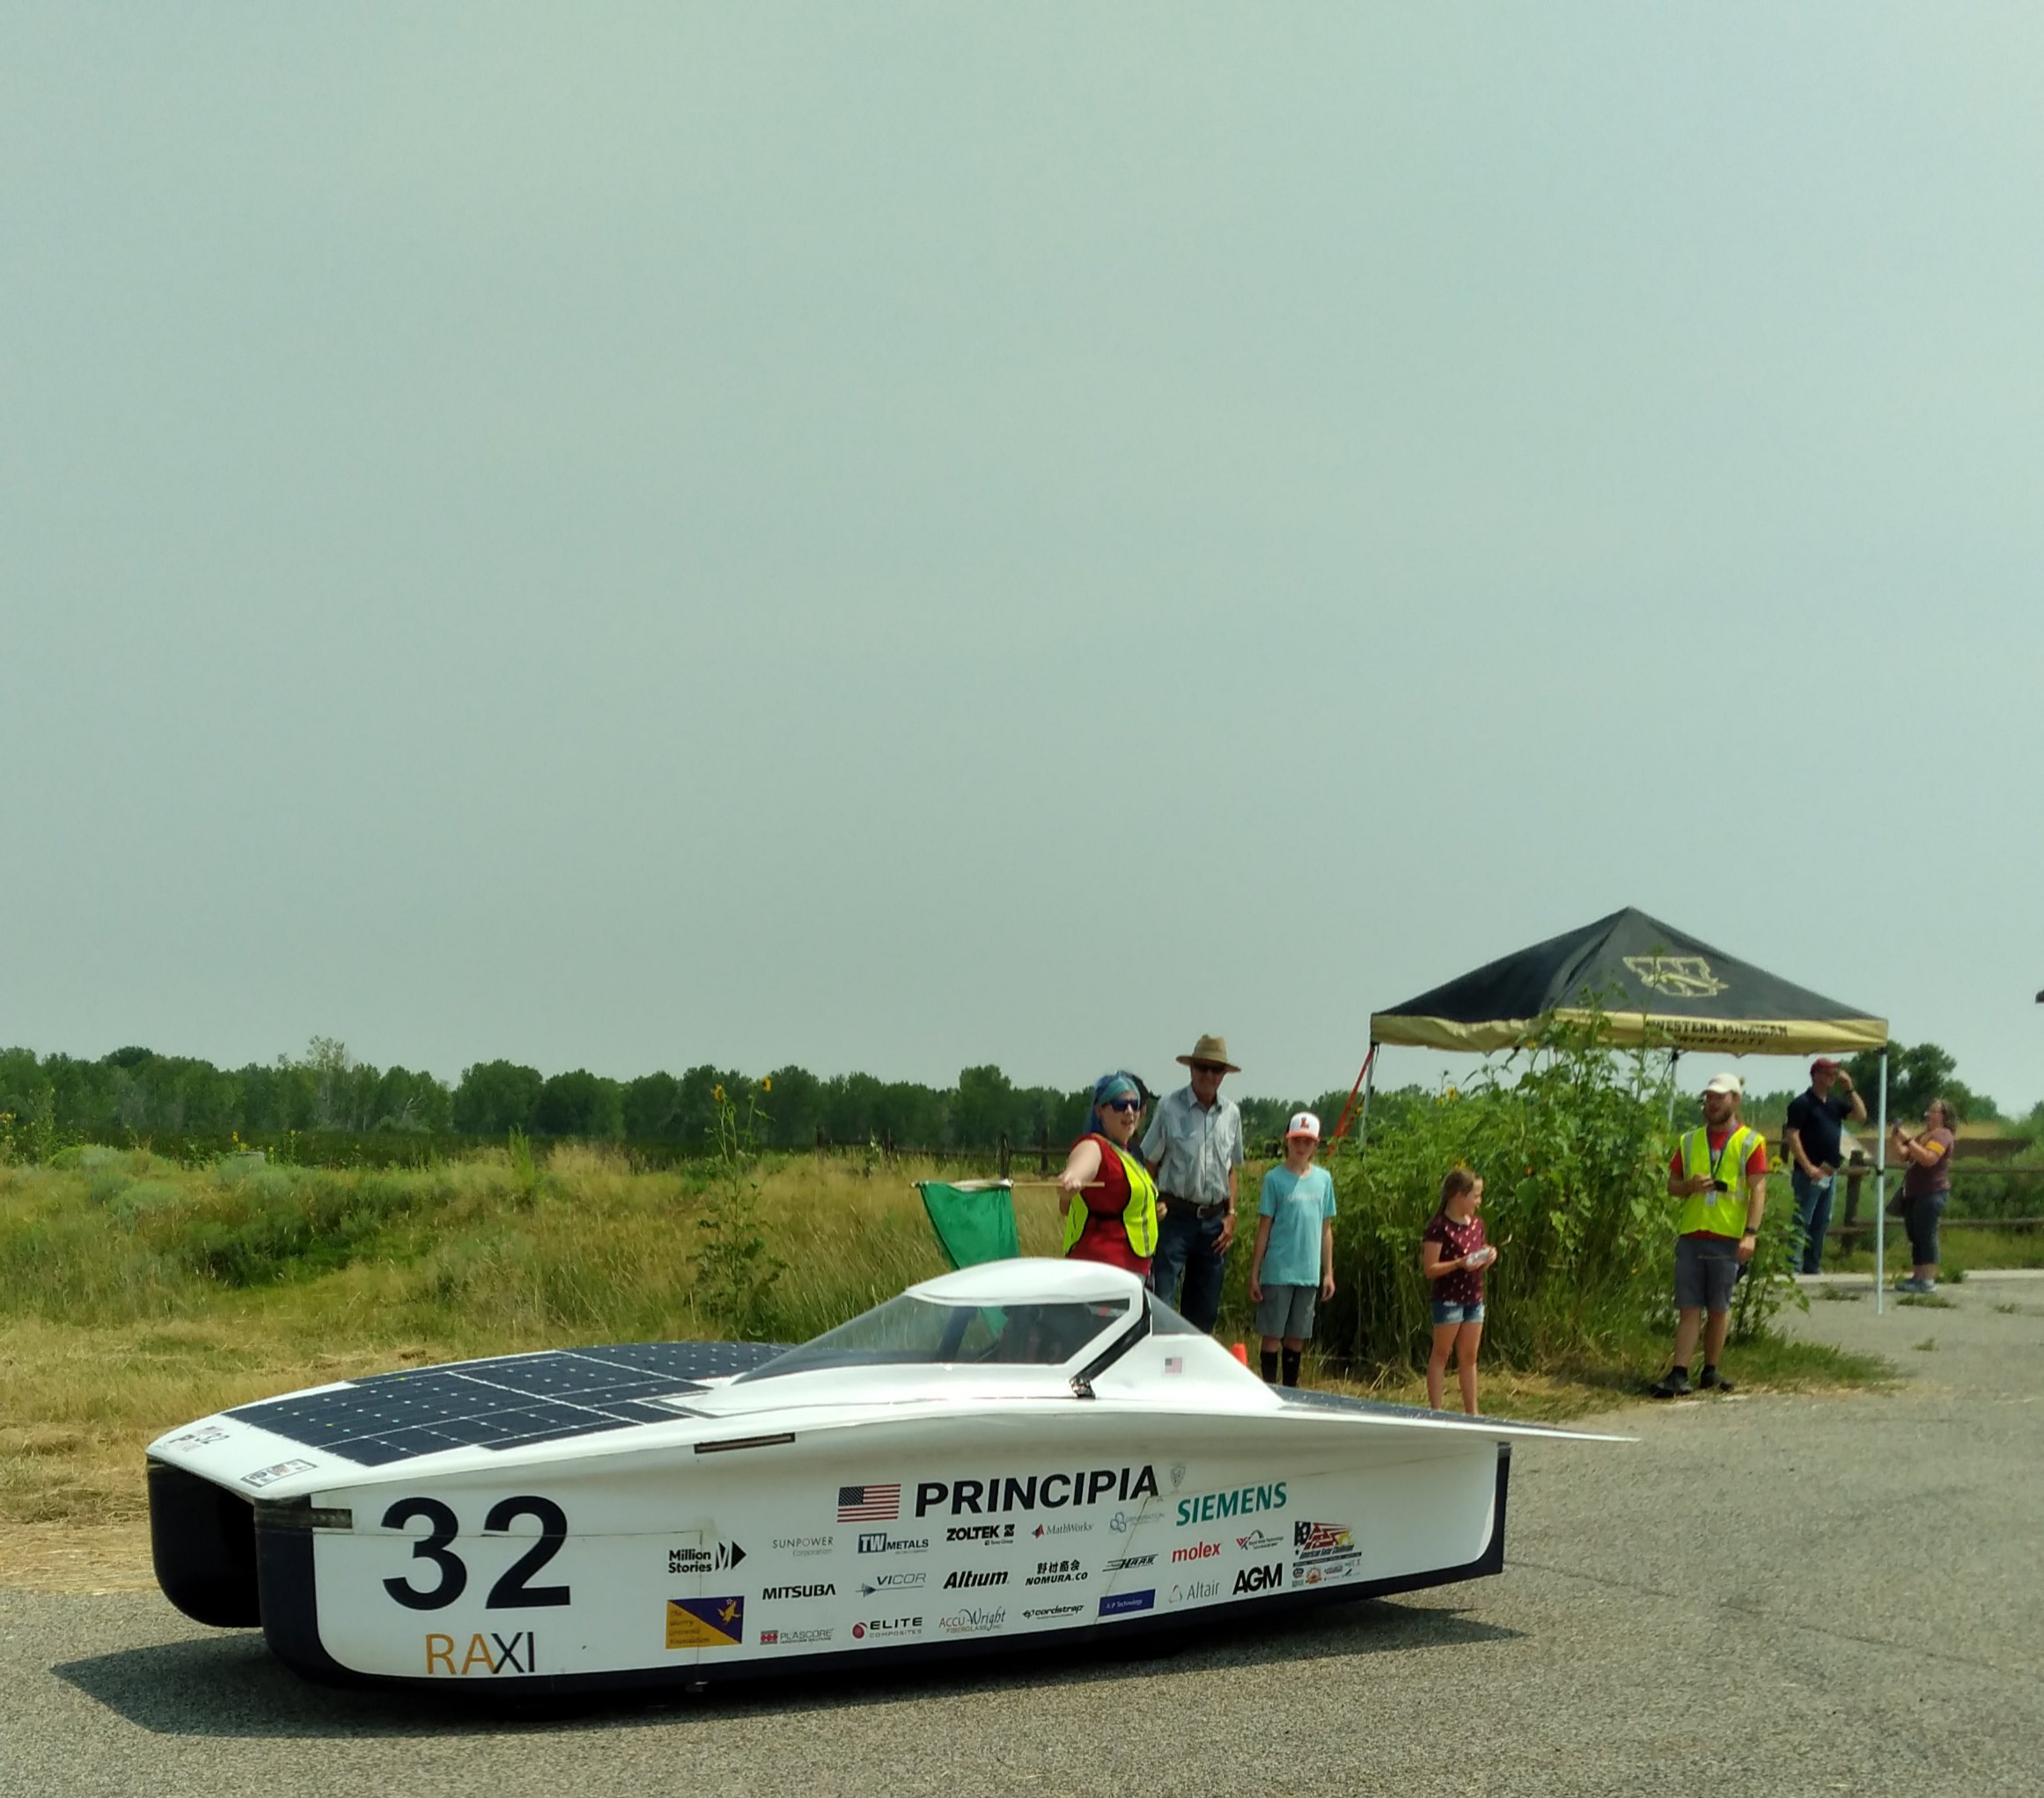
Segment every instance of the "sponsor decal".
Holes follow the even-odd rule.
[[[1076,1558],[1038,1562],[1034,1574],[1026,1578],[1025,1584],[1030,1586],[1083,1582],[1091,1577]]]
[[[1069,1520],[1039,1523],[1031,1533],[1035,1537],[1077,1533],[1091,1533],[1094,1526],[1091,1521]]]
[[[763,1588],[760,1595],[761,1602],[817,1598],[835,1596],[835,1582],[818,1583],[785,1585]]]
[[[1176,1500],[1176,1523],[1181,1527],[1207,1523],[1222,1518],[1247,1515],[1264,1511],[1284,1508],[1288,1503],[1286,1483],[1280,1480]]]
[[[871,1582],[862,1582],[860,1589],[863,1596],[871,1596],[881,1590],[918,1589],[923,1587],[927,1575],[922,1571],[878,1574]]]
[[[1276,1589],[1283,1585],[1283,1565],[1281,1561],[1265,1566],[1245,1568],[1237,1573],[1232,1595],[1240,1596]]]
[[[809,1536],[777,1537],[771,1541],[775,1552],[801,1558],[828,1554],[834,1550],[835,1535],[812,1535]]]
[[[457,1639],[451,1634],[430,1633],[425,1637],[425,1672],[428,1677],[493,1677],[510,1672],[530,1674],[535,1671],[535,1641],[533,1631],[509,1634],[474,1633],[457,1655]]]
[[[1148,1611],[1153,1608],[1156,1596],[1153,1589],[1138,1591],[1105,1595],[1099,1600],[1099,1614],[1103,1618]]]
[[[949,1526],[946,1530],[946,1541],[950,1543],[984,1543],[1011,1539],[1016,1527],[1011,1523],[1003,1525]]]
[[[1234,1538],[1239,1548],[1253,1553],[1265,1552],[1284,1545],[1284,1538],[1280,1535],[1258,1529]]]
[[[1292,1576],[1294,1584],[1319,1584],[1324,1580],[1341,1579],[1353,1574],[1359,1567],[1359,1553],[1355,1545],[1353,1531],[1348,1527],[1300,1521],[1294,1526]]]
[[[1173,1464],[1169,1471],[1169,1484],[1175,1493],[1181,1488],[1187,1471],[1187,1464],[1182,1461]]]
[[[1193,1582],[1180,1585],[1174,1585],[1171,1589],[1167,1602],[1172,1604],[1202,1602],[1220,1596],[1221,1588],[1218,1580]]]
[[[841,1486],[838,1491],[836,1521],[841,1523],[892,1521],[899,1519],[901,1487],[898,1482],[893,1484]]]
[[[1099,1469],[975,1479],[920,1482],[917,1486],[915,1515],[920,1518],[933,1509],[948,1507],[950,1515],[1000,1514],[1013,1511],[1092,1507],[1111,1497],[1122,1503],[1159,1494],[1155,1468],[1146,1464],[1139,1468]]]
[[[1025,1610],[1023,1615],[1026,1619],[1036,1620],[1076,1615],[1083,1611],[1084,1605],[1076,1602],[1061,1604]]]
[[[732,1596],[668,1600],[666,1604],[665,1642],[666,1648],[737,1646],[743,1642],[744,1597]]]
[[[1005,1585],[1009,1579],[1008,1570],[976,1571],[961,1569],[954,1571],[946,1576],[944,1583],[946,1589],[989,1588]]]
[[[720,1541],[716,1544],[669,1548],[667,1573],[671,1575],[687,1575],[734,1568],[746,1558],[746,1551],[734,1541]]]
[[[861,1553],[918,1553],[927,1552],[931,1539],[927,1537],[914,1538],[893,1537],[885,1530],[859,1532],[857,1551]]]
[[[241,1477],[241,1482],[258,1489],[299,1473],[314,1471],[315,1464],[305,1459],[290,1459],[251,1472]]]
[[[1220,1552],[1220,1543],[1203,1541],[1173,1550],[1170,1559],[1173,1563],[1190,1562],[1217,1557]]]
[[[1107,1521],[1110,1530],[1116,1534],[1127,1534],[1146,1522],[1152,1521],[1161,1514],[1153,1512],[1130,1512],[1117,1510]]]
[[[169,1439],[163,1446],[169,1448],[195,1449],[224,1440],[231,1435],[231,1430],[220,1426],[207,1426]]]
[[[1109,1573],[1135,1569],[1152,1565],[1158,1559],[1155,1553],[1120,1557],[1111,1559],[1107,1563],[1104,1571]]]
[[[827,1642],[833,1639],[834,1630],[827,1627],[804,1630],[764,1629],[760,1632],[757,1640],[761,1646],[790,1646]]]
[[[1163,1371],[1167,1376],[1181,1375],[1185,1367],[1182,1356],[1165,1356],[1163,1364]]]
[[[920,1616],[857,1621],[851,1626],[851,1635],[856,1640],[871,1641],[910,1637],[919,1634],[923,1628],[923,1618]]]
[[[939,1619],[938,1628],[952,1634],[989,1633],[1004,1626],[1008,1614],[1006,1607],[989,1610],[979,1607],[968,1607],[960,1611]]]

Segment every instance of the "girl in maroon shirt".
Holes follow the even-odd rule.
[[[1423,1230],[1422,1268],[1432,1285],[1434,1332],[1427,1377],[1430,1405],[1442,1408],[1447,1361],[1453,1352],[1464,1410],[1468,1415],[1478,1415],[1476,1365],[1484,1315],[1483,1270],[1498,1253],[1486,1244],[1483,1225],[1476,1212],[1482,1200],[1483,1182],[1464,1169],[1454,1169],[1443,1179],[1440,1207]]]

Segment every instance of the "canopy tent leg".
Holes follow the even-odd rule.
[[[1880,1056],[1877,1118],[1876,1196],[1873,1222],[1876,1237],[1876,1311],[1879,1316],[1885,1310],[1886,1163],[1886,1116],[1887,1090],[1888,1052],[1884,1045]]]
[[[1364,1091],[1357,1130],[1358,1150],[1366,1144],[1370,1107],[1374,1083],[1374,1059],[1378,1046],[1373,1040],[1370,1046],[1365,1066]]]
[[[1671,1047],[1668,1053],[1668,1069],[1669,1089],[1666,1117],[1668,1127],[1672,1130],[1674,1121],[1676,1101],[1675,1070],[1681,1053],[1680,1048]]]

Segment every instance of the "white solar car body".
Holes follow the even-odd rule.
[[[165,1435],[149,1448],[155,1566],[166,1596],[201,1622],[263,1628],[275,1652],[300,1673],[327,1680],[585,1688],[702,1681],[1186,1626],[1231,1611],[1371,1596],[1500,1572],[1511,1441],[1563,1432],[1271,1389],[1121,1271],[1090,1263],[1019,1259],[932,1279],[802,1347],[658,1343],[542,1353],[375,1376],[237,1408]]]

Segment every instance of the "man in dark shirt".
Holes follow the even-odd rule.
[[[1810,1089],[1791,1102],[1787,1114],[1783,1141],[1790,1158],[1797,1230],[1800,1240],[1800,1271],[1806,1274],[1819,1273],[1841,1156],[1842,1126],[1845,1121],[1864,1122],[1867,1115],[1864,1103],[1846,1070],[1836,1060],[1821,1057],[1812,1063]]]

